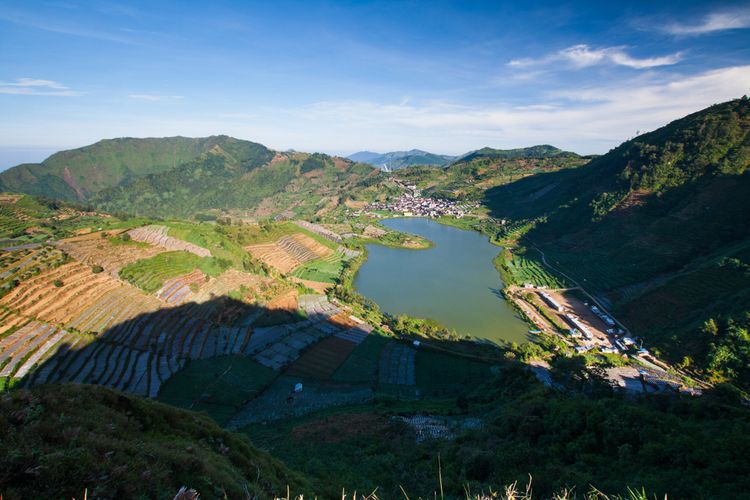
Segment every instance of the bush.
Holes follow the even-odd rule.
[[[93,265],[91,269],[93,273],[97,274],[103,272],[103,267],[99,265]]]
[[[63,282],[60,280],[58,279],[53,282],[54,286],[59,288],[63,286]]]

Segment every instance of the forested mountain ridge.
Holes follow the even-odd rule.
[[[343,197],[361,183],[363,187],[377,180],[378,170],[366,165],[322,154],[292,153],[274,152],[258,144],[230,139],[231,149],[222,144],[196,158],[169,171],[140,178],[126,185],[111,188],[98,193],[91,201],[107,211],[123,211],[140,215],[192,217],[207,211],[248,210],[259,216],[280,214],[312,216],[329,204],[337,206]]]
[[[614,306],[628,326],[658,347],[671,360],[702,371],[714,378],[750,381],[746,312],[750,310],[750,260],[747,249],[750,242],[750,100],[743,98],[709,107],[627,142],[582,167],[534,176],[488,191],[485,201],[495,216],[520,221],[533,221],[533,226],[520,240],[525,246],[540,249],[549,264],[563,270],[583,286]]]
[[[162,138],[126,138],[106,139],[85,147],[56,153],[40,163],[22,164],[0,173],[0,191],[20,192],[73,201],[84,201],[100,190],[124,184],[142,176],[167,171],[208,151],[216,145],[226,143],[227,136],[212,136],[204,138],[170,137]]]

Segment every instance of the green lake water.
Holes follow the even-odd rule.
[[[529,340],[528,327],[517,315],[500,294],[503,284],[491,260],[502,250],[491,244],[486,237],[477,232],[458,229],[423,218],[397,218],[382,221],[383,225],[393,229],[421,236],[433,242],[435,246],[425,250],[396,249],[373,244],[367,246],[369,255],[356,276],[354,285],[360,293],[378,303],[382,310],[393,315],[405,313],[411,316],[434,319],[463,336],[467,335],[496,342],[524,342]]]

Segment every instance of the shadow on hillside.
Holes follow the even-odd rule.
[[[40,384],[72,382],[102,385],[133,394],[155,398],[162,384],[185,365],[188,360],[212,358],[216,356],[238,354],[250,355],[261,346],[251,342],[250,323],[260,321],[267,325],[296,318],[292,312],[285,314],[225,297],[219,297],[200,304],[191,302],[176,306],[136,313],[139,304],[101,301],[80,314],[63,330],[34,320],[14,333],[20,340],[6,349],[1,355],[9,360],[5,367],[13,365],[14,387],[27,387]]]

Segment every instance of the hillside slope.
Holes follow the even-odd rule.
[[[83,498],[85,488],[90,498],[144,498],[171,499],[183,485],[200,491],[202,498],[244,498],[255,495],[260,498],[272,498],[285,493],[288,485],[294,492],[304,488],[304,480],[267,454],[256,449],[243,437],[223,430],[206,416],[95,386],[68,384],[13,391],[0,399],[0,490],[8,498]]]
[[[488,191],[485,201],[496,217],[517,220],[535,220],[536,224],[522,239],[522,244],[539,247],[548,263],[563,270],[585,287],[624,312],[623,320],[632,325],[636,333],[652,340],[674,360],[686,355],[703,358],[703,367],[710,367],[710,344],[721,343],[709,335],[697,340],[694,332],[712,316],[741,315],[750,308],[746,283],[735,281],[733,287],[714,288],[714,294],[704,300],[689,301],[725,273],[704,271],[709,267],[721,266],[724,258],[734,259],[740,278],[748,261],[742,250],[750,241],[750,102],[743,98],[710,107],[629,141],[582,167],[534,176]],[[668,296],[676,295],[684,314],[672,318],[676,303],[662,299],[650,309],[649,317],[633,316],[647,309],[627,305],[646,293],[665,286],[671,287]],[[692,289],[678,291],[676,286],[685,287],[687,282],[673,279],[703,269],[704,278],[691,282]],[[671,317],[666,326],[663,317]]]
[[[328,204],[338,205],[340,198],[351,192],[356,185],[377,179],[378,171],[369,166],[321,154],[291,153],[275,153],[261,145],[233,139],[222,145],[218,145],[203,155],[172,170],[140,178],[126,185],[105,190],[97,194],[91,201],[109,212],[124,211],[137,214],[161,217],[170,216],[189,217],[212,210],[246,210],[261,216],[279,214],[313,216]]]
[[[28,194],[39,195],[66,200],[84,200],[100,190],[123,184],[142,176],[166,171],[194,158],[227,140],[224,135],[204,138],[171,137],[165,138],[122,138],[103,140],[85,147],[56,153],[39,164],[22,164],[0,173],[0,191],[22,192]]]

